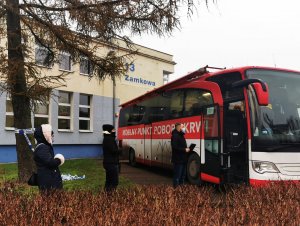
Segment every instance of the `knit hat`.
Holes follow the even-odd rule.
[[[109,133],[111,133],[111,132],[114,128],[114,126],[109,124],[104,124],[102,127],[103,132],[106,131]]]

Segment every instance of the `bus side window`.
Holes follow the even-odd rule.
[[[237,88],[233,89],[231,88],[231,84],[237,81],[240,81],[242,78],[241,74],[238,72],[234,72],[230,73],[222,74],[207,78],[206,80],[209,81],[214,82],[218,84],[221,90],[223,97],[224,102],[244,99],[244,95],[243,88]]]
[[[166,96],[162,95],[164,94],[159,94],[159,95],[152,97],[144,101],[143,100],[143,105],[146,108],[144,117],[143,122],[144,123],[150,123],[158,121],[166,120],[168,116],[169,108],[170,97]]]
[[[128,121],[130,114],[130,107],[125,107],[127,108],[123,108],[120,112],[119,121],[119,126],[121,127],[126,126],[128,125]]]
[[[150,122],[161,121],[165,119],[165,111],[163,107],[152,107],[150,111],[150,114],[148,118]]]
[[[183,113],[184,95],[184,91],[182,90],[173,90],[175,91],[171,91],[170,106],[169,113],[170,111],[170,118],[177,118],[182,117]]]
[[[131,110],[130,115],[130,116],[127,122],[128,122],[128,125],[133,125],[140,124],[144,116],[145,112],[145,107],[143,106],[134,105]]]
[[[210,93],[204,90],[196,89],[191,89],[186,91],[185,100],[185,105],[184,110],[185,108],[184,115],[186,116],[190,116],[199,115],[203,106],[211,105],[213,102],[212,97]]]

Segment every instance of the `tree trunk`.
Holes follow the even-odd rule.
[[[19,0],[6,0],[6,4],[8,8],[7,15],[7,30],[8,52],[8,65],[9,69],[8,76],[8,82],[10,89],[12,103],[14,115],[14,128],[19,129],[31,128],[31,119],[30,100],[28,96],[26,95],[27,87],[25,74],[24,57],[22,50],[21,27],[20,23],[19,8]],[[18,176],[20,182],[26,182],[34,169],[33,155],[23,135],[16,134],[16,146],[18,165]]]

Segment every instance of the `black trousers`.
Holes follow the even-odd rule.
[[[119,165],[117,164],[112,164],[104,163],[103,165],[106,172],[105,190],[107,191],[111,191],[115,189],[116,189],[117,185],[118,187],[119,180],[118,176],[119,172]]]

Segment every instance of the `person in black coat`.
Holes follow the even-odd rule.
[[[104,139],[103,140],[103,166],[106,172],[105,191],[111,191],[115,190],[118,185],[119,181],[118,177],[119,171],[119,156],[120,152],[117,145],[116,140],[115,130],[113,126],[109,124],[105,124],[102,126]]]
[[[175,123],[175,128],[172,132],[171,140],[172,154],[172,160],[174,172],[173,179],[173,186],[176,187],[179,185],[185,184],[184,183],[186,175],[187,159],[187,154],[190,150],[187,146],[186,140],[184,136],[185,132],[185,130],[184,125],[180,123]]]
[[[44,124],[39,127],[35,129],[34,136],[37,142],[37,144],[34,153],[34,160],[36,164],[37,168],[37,179],[40,192],[41,191],[47,191],[55,189],[62,189],[63,187],[61,175],[60,171],[58,167],[63,164],[65,160],[63,155],[59,154],[54,155],[54,152],[52,144],[53,142],[53,133],[51,125],[47,124]]]

